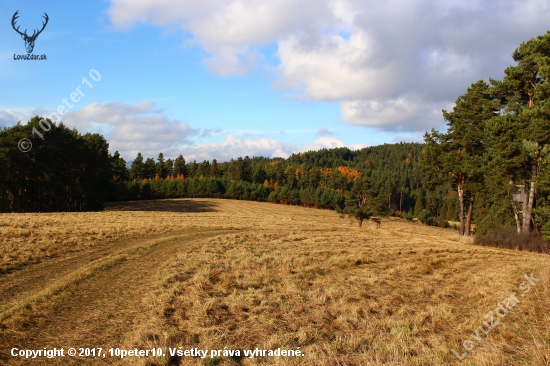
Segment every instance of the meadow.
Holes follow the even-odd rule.
[[[0,214],[0,364],[14,365],[43,364],[227,365],[550,365],[550,256],[543,254],[487,247],[460,240],[455,230],[427,226],[394,218],[383,218],[381,226],[366,221],[361,229],[355,221],[332,211],[245,201],[206,199],[180,199],[110,203],[103,212],[73,213]],[[161,348],[167,351],[165,356],[43,359],[27,360],[10,356],[12,347],[23,349],[86,347],[141,349]],[[169,355],[168,349],[238,350],[241,355],[206,357]],[[244,357],[244,350],[300,350],[304,357]],[[505,314],[494,310],[514,293],[518,300]],[[489,331],[487,314],[492,311],[494,327]],[[525,273],[538,279],[528,282]]]

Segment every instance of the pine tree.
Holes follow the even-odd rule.
[[[188,173],[190,178],[196,178],[197,176],[199,166],[196,161],[197,160],[193,160],[193,162],[188,164],[187,169]]]
[[[177,176],[183,175],[185,178],[187,175],[186,166],[186,162],[183,156],[180,154],[176,159],[174,163],[174,172],[173,174]]]
[[[245,158],[240,160],[243,161],[240,163],[241,179],[248,182],[252,181],[252,173],[251,160],[249,156],[245,156]]]
[[[241,176],[238,162],[237,162],[233,159],[231,159],[229,163],[228,170],[228,179],[233,182],[239,181]]]
[[[501,187],[510,180],[509,190],[515,191],[516,186],[524,188],[523,206],[521,213],[522,221],[521,225],[513,201],[511,201],[515,213],[518,231],[530,232],[532,227],[532,214],[537,196],[537,182],[540,171],[538,163],[540,156],[540,149],[546,145],[550,144],[550,87],[548,80],[550,73],[550,31],[544,35],[534,38],[520,45],[515,51],[512,56],[518,65],[507,67],[503,81],[492,81],[496,92],[500,93],[503,102],[501,107],[503,111],[500,117],[491,124],[492,144],[491,154],[493,174],[500,178]]]
[[[139,151],[137,155],[137,156],[134,160],[131,165],[130,172],[130,178],[134,180],[140,180],[144,178],[145,177],[145,173],[144,171],[145,165],[143,161],[143,157],[141,153]]]
[[[162,152],[160,153],[159,154],[157,159],[156,170],[156,175],[157,175],[162,179],[166,178],[167,172],[166,170],[164,156]]]
[[[167,159],[164,165],[166,173],[166,176],[173,176],[174,172],[174,161],[171,159]]]
[[[153,158],[147,158],[144,165],[144,178],[149,179],[151,179],[155,177],[156,173],[156,166],[155,162]]]
[[[213,178],[218,178],[219,174],[218,168],[218,164],[216,159],[213,159],[210,168],[210,177]]]
[[[423,168],[434,184],[451,184],[458,192],[460,211],[459,219],[461,224],[460,235],[470,235],[471,221],[476,191],[480,190],[483,181],[487,146],[487,138],[486,123],[495,116],[494,99],[490,92],[488,84],[480,80],[469,87],[466,93],[457,99],[452,112],[442,111],[448,126],[448,132],[440,133],[432,129],[431,134],[426,133],[424,137],[427,144],[425,151]]]
[[[109,159],[111,163],[111,170],[112,182],[122,182],[127,181],[129,177],[129,173],[126,167],[126,162],[120,155],[118,151],[114,151],[116,152],[111,156],[109,153]]]
[[[418,217],[420,213],[424,210],[423,200],[421,195],[419,195],[416,201],[416,203],[414,209],[414,217]]]

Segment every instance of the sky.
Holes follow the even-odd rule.
[[[240,156],[286,157],[293,153],[344,146],[355,149],[387,143],[421,141],[425,131],[446,129],[441,111],[452,109],[455,99],[477,80],[502,79],[505,68],[514,64],[511,54],[520,44],[550,30],[550,0],[439,1],[431,0],[190,0],[30,1],[2,0],[0,9],[0,128],[24,124],[34,115],[49,117],[81,132],[96,132],[105,135],[112,153],[116,150],[129,162],[139,153],[156,158],[161,151],[167,159],[181,154],[188,160],[226,160]],[[16,60],[17,56],[27,54],[24,41],[12,26],[12,18],[18,10],[15,27],[29,35],[42,28],[46,13],[49,21],[36,39],[33,54],[46,56],[47,60]]]

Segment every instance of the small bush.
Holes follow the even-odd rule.
[[[541,233],[522,233],[518,234],[517,232],[510,230],[501,230],[499,231],[492,232],[484,236],[475,238],[475,244],[479,245],[518,250],[550,254],[550,243],[543,240]]]
[[[437,222],[435,218],[432,216],[431,215],[430,211],[426,209],[422,209],[424,210],[421,210],[418,216],[418,220],[425,224],[429,225],[430,226],[437,226]]]
[[[446,228],[450,227],[450,225],[448,221],[446,220],[440,220],[438,221],[437,222],[437,226],[444,228]]]
[[[428,216],[426,220],[426,224],[430,226],[437,226],[438,224],[435,218],[431,216]]]
[[[426,223],[429,215],[430,215],[430,212],[428,210],[424,209],[422,209],[419,213],[417,217],[419,221],[423,222],[421,223]]]

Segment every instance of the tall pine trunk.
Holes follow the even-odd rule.
[[[534,205],[534,201],[536,193],[536,187],[535,180],[538,174],[538,168],[536,164],[533,164],[532,169],[532,180],[529,187],[529,194],[528,199],[524,201],[523,210],[524,208],[523,219],[523,232],[527,233],[531,232],[532,210]],[[526,196],[526,192],[524,190],[525,194]]]
[[[525,233],[526,230],[529,230],[525,227],[529,225],[529,221],[526,220],[527,214],[527,204],[528,198],[527,185],[524,185],[522,189],[521,190],[521,197],[522,205],[521,209],[522,229]]]
[[[460,208],[460,213],[459,217],[460,223],[460,229],[459,235],[462,236],[464,235],[464,227],[465,229],[464,220],[465,215],[464,204],[464,193],[463,188],[461,184],[460,183],[457,187],[458,194],[459,198]]]
[[[469,206],[467,215],[466,219],[465,232],[465,236],[470,236],[471,228],[471,222],[473,210],[475,196],[471,196],[469,202]]]
[[[518,212],[518,211],[512,195],[511,199],[510,197],[510,202],[512,206],[514,213],[515,220],[518,234],[521,233],[522,229],[522,228]]]
[[[526,210],[524,211],[523,218],[523,232],[527,233],[531,232],[532,209],[534,204],[535,192],[535,183],[533,180],[530,184],[529,195],[528,200],[526,200],[526,205],[524,205],[524,207],[526,206]]]

